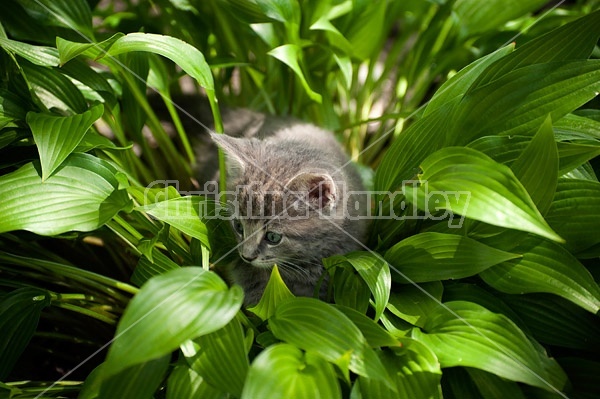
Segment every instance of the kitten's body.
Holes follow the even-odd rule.
[[[232,209],[234,220],[232,224],[238,240],[239,260],[227,266],[227,273],[233,282],[244,287],[246,305],[256,304],[262,295],[274,264],[278,265],[283,280],[295,295],[312,296],[323,274],[322,259],[337,254],[341,254],[360,249],[366,233],[366,222],[355,217],[365,213],[364,197],[347,194],[363,190],[360,177],[331,133],[308,124],[289,119],[268,117],[246,110],[227,110],[224,114],[226,135],[210,134],[211,138],[225,151],[228,174],[228,191],[233,193],[238,206]],[[216,156],[206,151],[205,142],[200,157],[204,157],[203,171],[211,171],[206,162],[216,165]],[[274,245],[266,238],[279,236],[282,240]],[[326,279],[321,284],[321,295],[325,293]],[[205,173],[199,181],[213,180]]]

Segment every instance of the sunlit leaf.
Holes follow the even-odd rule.
[[[103,371],[105,378],[129,367],[169,354],[186,341],[193,338],[216,331],[231,321],[241,306],[243,298],[242,289],[236,285],[229,290],[225,283],[215,274],[196,267],[186,267],[170,271],[153,278],[147,282],[129,304],[120,321],[106,360],[106,366]]]
[[[269,319],[275,312],[277,306],[289,299],[294,297],[294,296],[285,284],[276,265],[272,270],[272,271],[264,292],[258,304],[254,307],[248,308],[249,311],[257,315],[263,320]]]
[[[464,147],[447,147],[435,153],[422,162],[421,167],[423,171],[419,178],[423,184],[417,189],[408,186],[404,188],[408,198],[415,198],[420,208],[428,210],[433,207],[438,210],[446,209],[470,218],[498,226],[530,232],[559,242],[564,241],[548,225],[533,203],[526,190],[508,167],[497,163],[483,153]],[[429,193],[435,196],[442,196],[441,199],[428,197]]]
[[[304,353],[295,346],[288,344],[278,344],[269,347],[260,353],[251,365],[241,398],[244,399],[265,398],[331,399],[342,398],[341,391],[333,366],[320,356],[310,352]]]
[[[59,62],[57,50],[55,48],[43,46],[36,46],[29,44],[0,37],[0,47],[1,47],[10,52],[18,55],[26,59],[32,63],[41,66],[58,66]]]
[[[474,275],[494,265],[519,256],[490,247],[472,239],[464,236],[431,232],[426,232],[415,235],[405,239],[395,245],[386,252],[385,258],[400,274],[394,273],[393,277],[395,281],[405,282],[422,282],[462,278]]]
[[[94,122],[102,116],[103,111],[103,107],[100,103],[82,114],[78,114],[66,117],[28,112],[26,120],[32,131],[40,156],[40,160],[42,171],[42,180],[46,180],[65,160],[79,144],[88,130]]]
[[[190,399],[223,399],[223,394],[212,387],[193,370],[186,365],[180,364],[175,367],[171,373],[167,382],[166,399],[179,399],[183,398]]]
[[[561,246],[555,243],[535,237],[528,237],[513,248],[514,252],[524,254],[521,258],[511,260],[495,266],[479,274],[483,280],[494,288],[503,292],[515,294],[541,292],[552,293],[560,296],[595,314],[600,310],[600,289],[589,272],[577,259]]]
[[[322,96],[311,88],[300,65],[301,49],[299,46],[292,44],[286,44],[271,50],[268,54],[282,62],[292,69],[300,81],[306,92],[311,99],[319,103],[322,103]]]
[[[435,353],[443,368],[459,366],[474,367],[513,381],[522,382],[548,390],[561,390],[566,382],[566,376],[557,363],[551,359],[537,346],[509,319],[503,315],[495,314],[480,306],[469,302],[447,302],[444,308],[437,309],[427,321],[423,332],[413,329],[413,337],[426,345]]]
[[[204,245],[208,248],[210,247],[206,226],[200,219],[208,215],[207,208],[207,200],[199,196],[186,196],[162,201],[136,208],[137,211],[144,212],[199,240]]]
[[[15,171],[0,177],[0,232],[16,230],[26,230],[43,235],[53,235],[72,230],[79,231],[91,231],[101,226],[118,212],[132,206],[125,190],[118,190],[118,183],[114,167],[107,162],[87,154],[71,154],[59,170],[45,181],[42,181],[40,166],[36,163],[29,163]]]

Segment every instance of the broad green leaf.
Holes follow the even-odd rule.
[[[256,0],[256,4],[260,7],[266,16],[285,24],[298,24],[300,17],[300,5],[297,0]]]
[[[16,54],[26,59],[36,65],[50,67],[59,65],[58,51],[55,48],[43,46],[36,46],[22,42],[8,39],[0,37],[0,47],[14,54]]]
[[[283,281],[276,265],[272,269],[270,277],[263,294],[258,304],[254,307],[248,308],[249,311],[257,315],[264,321],[269,319],[275,312],[278,306],[294,296],[290,291]]]
[[[304,353],[295,346],[288,344],[277,344],[267,348],[259,354],[251,365],[241,398],[245,399],[266,398],[323,399],[331,399],[342,398],[341,391],[333,366],[320,356],[310,352]]]
[[[207,208],[207,200],[199,196],[186,196],[162,201],[136,208],[137,211],[144,212],[166,223],[188,235],[199,240],[205,247],[210,248],[210,244],[207,231],[206,226],[200,219],[208,215]]]
[[[325,31],[327,35],[328,39],[332,46],[338,48],[348,55],[352,55],[353,50],[351,44],[335,26],[331,22],[324,14],[319,19],[310,26],[310,30],[316,30]],[[347,80],[347,73],[345,73],[346,82],[351,83],[351,80]],[[350,74],[352,73],[350,70]]]
[[[42,171],[42,181],[45,181],[65,160],[79,144],[88,130],[96,120],[102,116],[103,112],[103,106],[99,104],[82,113],[71,116],[60,116],[28,112],[26,120],[31,130],[39,152]]]
[[[550,113],[552,120],[556,120],[579,107],[595,97],[600,90],[600,60],[579,60],[577,61],[559,61],[522,67],[506,74],[486,85],[469,92],[464,96],[456,113],[454,129],[447,134],[455,145],[465,144],[481,136],[498,134],[507,135],[532,135]],[[544,75],[544,80],[538,77]]]
[[[441,306],[441,302],[443,290],[443,286],[441,282],[437,281],[418,285],[404,285],[394,290],[390,297],[388,308],[394,315],[416,326],[423,327],[428,317],[437,308]]]
[[[142,399],[151,398],[160,385],[163,377],[169,366],[170,356],[161,356],[161,357],[131,366],[119,372],[100,382],[99,398],[114,398],[119,397],[135,399],[137,398]],[[107,364],[101,365],[105,371]]]
[[[155,248],[152,248],[152,260],[145,256],[141,257],[138,262],[131,277],[131,281],[137,286],[140,287],[151,278],[157,275],[163,274],[171,270],[178,269],[180,266],[168,257],[162,252]]]
[[[555,193],[558,179],[559,157],[557,147],[554,138],[551,119],[548,117],[538,131],[531,141],[511,167],[515,175],[524,186],[540,213],[545,214],[549,208]]]
[[[471,36],[485,32],[492,31],[512,20],[537,10],[546,4],[546,0],[492,0],[482,3],[477,0],[458,0],[454,3],[453,8],[460,25],[463,36]]]
[[[348,307],[336,305],[336,308],[342,312],[347,317],[357,326],[365,338],[369,346],[376,348],[388,346],[389,347],[401,346],[401,343],[372,319],[367,316],[366,315]]]
[[[472,90],[485,85],[514,70],[528,65],[561,61],[581,59],[587,59],[593,51],[600,35],[600,12],[598,11],[564,25],[554,30],[536,38],[526,43],[522,46],[518,46],[516,51],[492,65],[480,75],[479,79],[472,87]]]
[[[181,40],[174,37],[155,34],[137,33],[131,33],[117,39],[108,50],[106,55],[110,56],[137,51],[149,52],[161,55],[173,61],[189,75],[198,81],[199,84],[208,91],[214,92],[214,83],[211,71],[201,52],[189,44]]]
[[[20,120],[24,120],[27,112],[26,110],[28,107],[21,97],[7,90],[0,88],[0,115],[7,118]]]
[[[223,394],[206,383],[206,381],[193,370],[184,364],[178,364],[172,371],[167,382],[166,399],[179,399],[183,398],[190,399],[223,399]]]
[[[33,92],[36,98],[49,110],[56,109],[66,114],[83,113],[89,109],[84,98],[80,91],[72,82],[55,68],[41,67],[24,61],[20,61],[20,65],[24,76],[30,88]]]
[[[371,295],[368,285],[349,264],[342,264],[335,267],[331,287],[333,290],[333,299],[336,304],[348,307],[356,310],[361,313],[366,313],[368,309]],[[326,262],[326,267],[329,268]]]
[[[241,395],[249,365],[248,357],[246,352],[242,327],[238,319],[234,319],[218,331],[197,337],[194,341],[199,347],[192,353],[184,346],[183,351],[191,368],[206,380],[211,386],[222,392],[227,392],[237,397]]]
[[[423,184],[417,190],[409,186],[404,187],[408,198],[415,198],[420,208],[433,207],[438,210],[445,209],[489,224],[533,233],[559,242],[564,241],[547,224],[533,203],[526,190],[508,167],[497,163],[483,153],[464,147],[447,147],[433,154],[422,162],[421,167],[423,171],[418,177]],[[431,203],[431,195],[444,196],[440,203]],[[461,193],[469,193],[469,195],[456,195]]]
[[[302,54],[302,50],[299,46],[292,44],[286,44],[270,50],[268,54],[285,64],[295,73],[309,97],[314,101],[320,103],[322,102],[322,96],[318,93],[312,90],[304,74],[300,65]]]
[[[566,382],[566,376],[557,363],[542,352],[539,346],[534,345],[520,329],[509,319],[502,315],[493,313],[474,303],[458,301],[445,303],[445,307],[437,309],[427,321],[423,332],[417,329],[413,330],[413,337],[434,351],[443,368],[459,366],[477,368],[513,381],[521,382],[549,390],[561,390]]]
[[[377,321],[385,309],[390,294],[391,284],[391,275],[389,265],[380,256],[367,252],[353,252],[343,256],[339,255],[326,259],[325,264],[327,268],[331,265],[343,262],[348,262],[366,283],[373,296],[375,304],[375,315],[374,319]]]
[[[435,109],[457,97],[462,97],[477,78],[489,65],[511,53],[514,49],[514,45],[509,45],[496,50],[496,51],[478,59],[462,69],[442,85],[435,93],[428,103],[423,114],[424,116],[430,113]]]
[[[380,358],[391,376],[396,386],[397,393],[388,388],[380,381],[359,377],[360,390],[365,398],[389,398],[434,399],[441,398],[440,382],[442,374],[439,363],[434,353],[420,342],[407,337],[400,339],[404,347],[378,353]]]
[[[508,381],[493,374],[474,368],[466,368],[468,373],[478,388],[483,398],[500,398],[502,397],[514,399],[526,399],[518,384],[512,381]]]
[[[389,191],[393,192],[403,185],[405,181],[414,180],[419,172],[419,165],[426,157],[445,146],[444,142],[439,137],[439,132],[447,129],[448,120],[452,120],[455,106],[458,102],[458,98],[448,102],[415,122],[406,130],[394,140],[391,146],[386,152],[375,174],[374,187],[375,191]]]
[[[519,243],[512,251],[523,254],[521,258],[508,261],[488,269],[480,273],[480,277],[488,284],[499,291],[514,294],[544,292],[558,295],[570,301],[595,314],[600,310],[600,289],[589,272],[577,259],[561,246],[555,243],[530,236]]]
[[[565,247],[575,255],[599,244],[600,240],[600,183],[587,180],[566,179],[560,178],[558,184],[556,194],[548,212],[546,219],[551,227],[566,240]]]
[[[51,297],[47,291],[31,287],[19,288],[7,294],[0,297],[0,357],[2,360],[0,363],[0,380],[6,380],[11,372],[15,364],[29,343],[36,330],[42,310],[50,304]]]
[[[216,331],[230,322],[241,307],[243,296],[241,288],[237,286],[228,289],[226,284],[215,274],[196,267],[183,267],[150,279],[128,305],[118,325],[114,340],[109,350],[103,372],[105,377],[115,374],[127,368],[171,353],[187,340]]]
[[[16,230],[27,230],[42,235],[54,235],[73,230],[78,231],[92,231],[103,225],[118,212],[131,206],[131,202],[125,190],[118,190],[117,171],[107,162],[87,154],[71,154],[55,174],[42,183],[39,163],[29,163],[15,171],[0,177],[0,232]]]
[[[372,349],[368,347],[364,337],[356,325],[341,312],[332,306],[313,298],[299,297],[292,300],[288,300],[277,308],[274,316],[269,319],[269,326],[274,335],[280,339],[307,351],[317,353],[328,361],[338,364],[343,371],[348,368],[355,373],[372,378],[380,378],[385,379],[385,370]]]
[[[106,54],[108,50],[114,43],[118,39],[125,35],[122,33],[116,33],[116,34],[101,42],[97,43],[90,42],[86,43],[73,42],[59,37],[56,38],[56,45],[59,55],[60,61],[60,65],[64,65],[79,55],[83,54],[88,57],[94,59],[100,58]]]
[[[474,275],[494,265],[519,256],[493,248],[467,237],[453,234],[427,232],[415,235],[405,239],[395,245],[386,252],[385,258],[394,268],[396,272],[393,276],[394,280],[405,283],[410,282],[423,282],[462,278]]]
[[[80,86],[83,94],[90,103],[97,102],[102,102],[110,108],[108,109],[113,109],[117,103],[116,92],[107,80],[111,76],[99,71],[92,69],[83,59],[75,59],[62,66],[60,70],[62,73],[79,82],[85,86]]]
[[[360,22],[352,24],[345,35],[352,46],[352,55],[362,60],[372,56],[375,49],[379,48],[381,42],[385,40],[387,31],[386,14],[389,2],[385,1],[373,1],[368,7],[364,7],[364,10],[357,18]],[[354,2],[354,7],[353,12],[357,13],[357,2]]]
[[[507,295],[502,298],[520,317],[531,332],[532,336],[541,343],[561,347],[600,352],[600,326],[597,315],[593,315],[579,307],[564,299],[550,294],[529,294],[527,295]]]
[[[590,118],[573,114],[568,114],[563,117],[554,123],[554,129],[558,140],[571,140],[582,139],[580,140],[600,139],[600,121],[595,120]]]
[[[83,0],[35,0],[36,4],[43,10],[43,13],[51,16],[52,25],[65,27],[77,31],[89,40],[94,38],[94,31],[92,25],[92,14],[87,1]]]

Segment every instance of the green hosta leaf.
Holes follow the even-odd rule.
[[[185,267],[168,272],[150,279],[128,305],[118,325],[114,340],[109,350],[103,372],[106,376],[115,374],[131,366],[166,355],[176,349],[187,340],[216,331],[230,322],[241,307],[243,296],[241,288],[237,286],[228,289],[225,283],[215,274],[196,267]]]
[[[87,154],[72,154],[55,174],[42,183],[39,163],[29,163],[15,171],[0,177],[0,232],[16,230],[27,230],[42,235],[54,235],[73,230],[78,231],[92,231],[101,226],[118,212],[132,206],[125,190],[118,190],[117,172],[111,164]]]
[[[269,327],[276,337],[307,351],[317,353],[328,361],[338,364],[342,370],[349,369],[358,374],[373,378],[386,378],[386,372],[372,349],[368,347],[364,337],[358,328],[341,312],[330,305],[312,298],[299,297],[281,304],[269,321]]]
[[[89,39],[93,39],[94,35],[94,31],[92,25],[92,13],[86,0],[36,0],[36,2],[43,10],[43,14],[50,14],[51,21],[58,26],[62,26],[80,32]]]
[[[539,211],[543,214],[547,212],[553,199],[557,184],[559,163],[559,157],[552,127],[552,120],[548,117],[538,131],[529,144],[517,159],[510,167],[528,192]]]
[[[600,326],[597,315],[593,315],[579,307],[564,299],[550,294],[530,294],[528,295],[507,295],[502,298],[520,317],[531,332],[532,336],[541,343],[568,348],[600,352]]]
[[[289,24],[294,23],[298,25],[301,13],[300,6],[297,0],[256,0],[256,4],[260,7],[266,16],[285,24]]]
[[[437,281],[418,285],[404,285],[395,289],[390,298],[388,309],[396,316],[416,326],[423,327],[430,314],[441,305],[443,286],[441,282]]]
[[[0,306],[0,358],[2,358],[2,362],[0,362],[0,379],[6,380],[11,372],[15,364],[35,333],[42,310],[50,304],[50,296],[48,292],[40,289],[27,287],[17,289],[1,297]]]
[[[295,346],[288,344],[277,344],[267,348],[259,354],[251,365],[241,398],[245,399],[266,398],[323,399],[331,399],[342,398],[341,391],[333,366],[318,355],[310,352],[304,353]]]
[[[21,60],[20,64],[24,76],[34,94],[47,109],[56,109],[68,114],[77,113],[83,113],[89,109],[80,90],[66,77],[55,68],[51,68],[41,67]]]
[[[8,118],[12,120],[24,120],[27,112],[26,110],[28,107],[26,103],[20,97],[13,93],[7,90],[0,88],[0,116]]]
[[[359,377],[360,390],[365,398],[389,398],[434,399],[441,398],[440,382],[442,374],[439,363],[434,353],[422,343],[406,337],[401,339],[403,347],[390,351],[380,352],[380,358],[394,381],[398,393],[393,391],[380,381],[367,379],[363,377]]]
[[[494,52],[476,60],[458,72],[442,85],[435,93],[432,98],[428,103],[426,108],[423,114],[424,116],[430,113],[435,109],[457,97],[462,97],[477,78],[489,65],[511,53],[514,49],[514,45],[509,45],[499,49]]]
[[[299,46],[292,44],[286,44],[270,50],[268,54],[277,59],[285,64],[296,74],[309,97],[314,101],[321,103],[322,101],[322,96],[318,93],[312,90],[300,66],[302,50]]]
[[[81,141],[88,130],[94,122],[102,116],[103,112],[103,106],[98,104],[82,114],[64,117],[52,115],[28,112],[26,120],[30,127],[40,155],[40,161],[42,169],[42,181],[46,180],[64,161],[73,151]]]
[[[373,320],[364,314],[348,307],[336,305],[336,308],[342,312],[347,317],[357,326],[365,338],[369,346],[375,348],[388,346],[390,347],[401,346],[400,342]]]
[[[200,85],[208,91],[214,92],[214,83],[211,71],[202,54],[199,50],[179,39],[173,37],[155,34],[137,33],[131,33],[117,39],[108,50],[106,55],[110,56],[137,51],[149,52],[161,55],[169,59],[174,62],[193,78],[197,80]]]
[[[135,399],[137,398],[142,399],[151,398],[160,385],[163,377],[169,366],[170,356],[163,356],[152,360],[129,367],[110,377],[100,382],[98,398],[114,398],[119,397]],[[107,365],[103,364],[101,373],[106,369]]]
[[[438,308],[427,321],[423,332],[413,329],[413,337],[428,346],[435,353],[443,368],[459,366],[477,368],[510,380],[524,383],[550,390],[561,390],[566,382],[566,376],[557,363],[540,350],[539,346],[534,345],[518,327],[507,317],[493,313],[474,303],[457,301],[445,303],[445,308]]]
[[[167,383],[166,399],[179,399],[183,398],[190,399],[223,399],[224,394],[215,389],[208,384],[193,370],[186,365],[181,364],[176,366],[169,376]]]
[[[457,123],[448,135],[454,144],[464,144],[484,135],[531,135],[542,123],[549,113],[554,121],[579,107],[595,97],[600,90],[600,60],[582,60],[580,61],[560,61],[526,66],[515,70],[482,87],[472,91],[465,95],[455,116]],[[538,77],[544,75],[544,80]]]
[[[408,186],[404,188],[408,198],[416,198],[420,209],[426,206],[436,206],[436,209],[447,209],[470,218],[503,227],[530,232],[559,242],[564,241],[547,224],[533,203],[525,189],[508,167],[498,164],[482,153],[465,147],[448,147],[438,151],[423,161],[421,166],[423,173],[418,177],[424,184],[417,189]],[[445,200],[441,203],[427,204],[429,193],[443,195]],[[470,193],[470,195],[456,195],[456,193]],[[452,200],[452,193],[458,199]]]
[[[152,250],[152,260],[145,256],[141,257],[131,277],[132,282],[139,287],[143,285],[147,281],[154,276],[166,273],[171,270],[178,269],[180,266],[156,248]]]
[[[326,259],[325,264],[327,268],[331,265],[338,263],[347,262],[354,268],[366,283],[373,296],[375,304],[375,315],[374,319],[378,320],[380,316],[384,311],[387,304],[390,293],[391,285],[391,275],[389,265],[381,257],[369,252],[354,252],[343,256],[339,255]]]
[[[481,74],[478,80],[472,87],[472,90],[485,85],[517,68],[532,64],[581,59],[587,59],[593,51],[600,35],[600,12],[597,11],[588,15],[564,25],[554,30],[532,40],[518,47],[516,51],[502,60],[494,64]]]
[[[590,118],[573,114],[567,114],[559,120],[554,123],[554,127],[557,138],[561,140],[596,140],[600,139],[600,121],[595,120]]]
[[[167,200],[136,208],[137,211],[144,212],[166,223],[188,235],[199,240],[202,244],[208,248],[210,247],[206,226],[201,220],[201,218],[207,216],[207,201],[204,197],[196,196],[186,196]]]
[[[600,197],[600,183],[586,180],[566,179],[559,179],[557,191],[546,218],[551,227],[566,239],[565,247],[577,256],[577,254],[595,246],[600,243]]]
[[[386,252],[385,258],[399,273],[394,273],[394,280],[402,282],[424,282],[451,279],[458,279],[474,275],[494,265],[519,256],[490,247],[467,237],[453,234],[428,232],[415,235],[405,239],[395,245]],[[472,201],[469,206],[473,206]]]
[[[220,391],[230,393],[236,397],[241,395],[249,365],[249,361],[246,352],[242,327],[238,319],[234,319],[224,327],[214,332],[199,337],[194,340],[199,347],[193,351],[186,349],[189,345],[185,345],[182,349],[192,369],[205,379],[208,383]]]
[[[118,33],[103,41],[98,43],[82,43],[69,41],[58,37],[56,39],[56,46],[59,53],[60,64],[64,65],[79,55],[83,54],[93,59],[99,58],[105,55],[108,50],[114,43],[118,39],[125,35],[122,33]]]
[[[269,319],[275,312],[277,306],[289,299],[294,297],[282,279],[277,266],[274,266],[264,292],[258,304],[253,307],[247,309],[250,311],[260,317],[263,321]]]
[[[374,49],[380,48],[380,44],[385,38],[387,25],[386,20],[386,13],[389,2],[385,1],[374,1],[367,7],[365,7],[363,12],[357,17],[358,21],[350,26],[349,31],[345,34],[352,47],[352,55],[361,59],[365,59],[373,55]],[[354,12],[358,11],[356,2],[354,2]]]
[[[32,63],[41,66],[58,66],[59,62],[58,53],[55,48],[43,46],[36,46],[25,43],[24,42],[16,41],[0,37],[0,47],[14,54],[16,54],[26,59]]]
[[[499,291],[515,294],[543,292],[556,294],[572,302],[593,313],[600,311],[600,289],[587,269],[572,256],[567,250],[555,243],[530,236],[518,244],[512,251],[524,254],[521,258],[508,261],[482,272],[480,276],[484,281]]]
[[[476,0],[457,0],[454,4],[454,11],[457,15],[461,30],[465,36],[469,36],[494,30],[512,20],[531,12],[535,11],[547,3],[543,0],[531,0],[527,1],[513,0],[494,0],[480,3]]]
[[[335,268],[332,285],[333,291],[334,302],[339,305],[345,306],[356,310],[362,313],[366,313],[369,306],[369,301],[371,296],[369,288],[365,282],[350,265],[344,264]]]
[[[518,384],[512,381],[508,381],[488,372],[473,368],[466,368],[469,375],[479,390],[483,398],[497,398],[526,399]]]
[[[78,82],[80,82],[83,86],[80,85],[81,90],[85,97],[90,103],[98,102],[102,102],[111,110],[117,105],[116,91],[113,89],[108,80],[110,76],[100,71],[97,71],[89,66],[84,59],[75,59],[60,68],[61,72]]]

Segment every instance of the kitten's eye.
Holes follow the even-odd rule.
[[[274,245],[280,243],[282,239],[282,234],[276,233],[277,232],[268,231],[266,234],[265,238],[267,242]]]
[[[243,226],[241,222],[237,219],[233,219],[232,223],[234,229],[238,234],[243,235]]]

